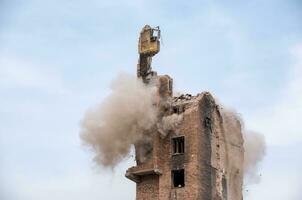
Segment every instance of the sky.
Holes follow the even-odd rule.
[[[196,94],[203,91],[210,91],[221,104],[237,111],[243,119],[245,128],[261,133],[265,136],[267,145],[266,155],[260,167],[261,180],[258,184],[244,185],[245,200],[298,200],[302,199],[301,171],[302,167],[302,129],[300,125],[302,112],[302,2],[298,0],[279,0],[253,1],[225,0],[161,1],[117,0],[113,1],[93,0],[88,1],[72,0],[29,0],[25,1],[11,0],[0,0],[0,199],[7,200],[84,200],[104,200],[135,199],[135,184],[124,177],[126,169],[135,164],[132,154],[113,169],[105,169],[96,165],[92,160],[94,154],[83,146],[79,137],[80,123],[86,111],[98,105],[110,92],[110,83],[121,71],[135,75],[138,57],[137,46],[139,33],[143,25],[160,26],[162,31],[162,44],[160,53],[153,59],[153,69],[160,74],[169,74],[174,80],[175,91]]]

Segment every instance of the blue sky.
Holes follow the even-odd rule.
[[[279,199],[297,200],[302,198],[302,186],[300,182],[302,165],[302,129],[300,125],[302,112],[302,4],[300,0],[209,1],[132,1],[127,0],[105,1],[100,0],[80,1],[55,0],[49,1],[29,0],[25,1],[9,0],[0,0],[0,182],[0,199],[8,200],[89,199],[135,199],[135,184],[123,177],[125,170],[134,163],[131,157],[111,171],[97,167],[91,160],[93,154],[81,146],[79,137],[80,123],[86,110],[98,104],[109,92],[110,82],[120,71],[136,74],[138,33],[145,24],[161,27],[163,38],[162,50],[154,59],[153,68],[161,74],[169,74],[174,78],[175,90],[195,94],[205,90],[209,91],[225,106],[236,109],[244,119],[246,128],[260,132],[265,135],[268,147],[266,156],[261,166],[262,181],[258,184],[247,186],[246,200]]]

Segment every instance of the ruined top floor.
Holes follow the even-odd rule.
[[[242,189],[243,173],[242,169],[243,163],[243,142],[240,122],[236,119],[230,119],[219,106],[211,94],[207,92],[203,92],[195,96],[188,94],[173,97],[173,79],[167,75],[159,76],[151,67],[152,57],[159,52],[160,38],[160,32],[159,28],[152,29],[150,26],[145,26],[140,34],[139,45],[139,60],[137,68],[137,76],[146,84],[155,84],[158,90],[157,95],[157,102],[154,109],[158,109],[158,122],[156,126],[144,135],[148,136],[135,144],[135,149],[137,165],[128,169],[125,176],[137,183],[136,196],[136,200],[149,200],[153,199],[170,200],[199,199],[206,200],[210,199],[225,200],[242,200]],[[159,33],[154,36],[154,32]]]

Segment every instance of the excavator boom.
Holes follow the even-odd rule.
[[[145,25],[141,32],[140,31],[139,45],[138,43],[139,60],[137,70],[137,77],[142,78],[145,83],[149,82],[148,81],[148,76],[153,73],[152,72],[151,64],[152,60],[152,57],[157,54],[160,50],[160,31],[159,27],[152,28],[148,25]]]

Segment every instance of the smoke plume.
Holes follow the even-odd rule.
[[[160,121],[157,125],[157,129],[163,138],[166,137],[169,132],[169,131],[173,130],[177,131],[177,128],[179,124],[182,120],[183,119],[183,115],[181,114],[171,114],[173,115],[166,116],[162,118],[161,123]]]
[[[129,154],[130,148],[132,144],[141,139],[147,140],[149,135],[143,135],[147,130],[152,128],[157,122],[157,112],[155,108],[154,110],[156,86],[147,86],[135,77],[125,74],[120,74],[112,83],[111,88],[112,92],[102,103],[97,109],[87,112],[82,123],[81,137],[84,143],[91,147],[95,154],[94,160],[103,166],[114,166],[125,157]]]
[[[157,88],[155,84],[150,84],[146,85],[138,78],[125,74],[121,74],[111,83],[111,94],[96,108],[87,112],[82,122],[81,137],[85,144],[89,146],[95,153],[94,159],[98,164],[108,167],[113,167],[129,154],[132,145],[140,141],[145,141],[147,144],[151,139],[152,133],[160,133],[161,137],[165,137],[171,130],[177,130],[177,127],[181,121],[183,116],[175,114],[168,116],[164,116],[159,119],[160,113],[156,106],[159,103],[163,104],[169,102],[158,102]],[[238,116],[235,112],[227,110],[222,110],[222,114],[224,122],[224,127],[228,140],[236,144],[241,144],[243,139],[245,152],[244,159],[244,172],[247,183],[255,183],[259,182],[259,175],[258,171],[259,165],[265,154],[265,143],[264,138],[261,134],[250,131],[244,131],[242,120]],[[237,158],[230,156],[230,163],[236,164],[241,166],[242,161]],[[242,128],[242,133],[239,131],[238,126]]]
[[[225,122],[223,127],[228,135],[230,141],[235,141],[241,138],[241,133],[236,133],[237,128],[236,127],[240,126],[242,131],[244,151],[244,160],[243,164],[244,176],[245,182],[248,184],[252,184],[259,183],[261,176],[259,172],[259,166],[265,155],[266,149],[265,137],[261,134],[253,131],[249,131],[245,130],[243,121],[239,115],[235,111],[227,110],[222,110],[222,114]],[[229,157],[233,163],[235,158]]]
[[[120,74],[112,83],[111,87],[112,93],[95,109],[87,112],[82,122],[82,130],[80,134],[85,144],[92,148],[95,153],[94,160],[99,164],[106,167],[113,167],[129,154],[131,145],[136,144],[137,142],[145,144],[150,143],[152,134],[160,133],[160,137],[165,137],[171,130],[177,126],[182,119],[182,115],[173,115],[160,118],[160,114],[156,104],[167,104],[169,100],[165,98],[165,100],[158,98],[158,90],[155,83],[143,84],[142,80],[130,75],[124,74]],[[145,151],[149,148],[147,145],[144,149]]]
[[[259,133],[252,131],[245,131],[243,135],[244,139],[244,145],[245,151],[244,160],[244,164],[245,180],[247,184],[259,183],[260,181],[261,176],[259,172],[259,165],[263,159],[265,155],[266,149],[265,139],[263,135]]]

